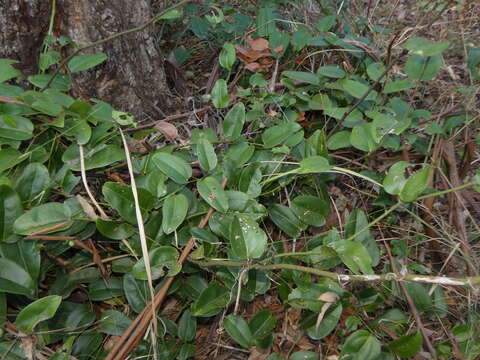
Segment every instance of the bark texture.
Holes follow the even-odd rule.
[[[87,99],[96,97],[113,105],[116,109],[131,112],[138,117],[146,115],[156,118],[170,107],[170,94],[167,86],[162,55],[156,44],[153,26],[142,31],[121,37],[92,49],[88,49],[84,53],[105,52],[108,56],[108,60],[93,69],[74,74],[73,95]],[[53,30],[55,36],[66,35],[82,46],[145,23],[153,16],[151,0],[117,0],[113,1],[95,0],[56,0],[56,13]],[[43,39],[48,30],[51,11],[51,2],[44,0],[0,0],[0,56],[20,61],[19,67],[28,75],[35,73]],[[61,55],[68,56],[68,50]]]

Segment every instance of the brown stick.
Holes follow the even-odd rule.
[[[145,333],[150,323],[152,314],[151,312],[152,304],[147,304],[143,311],[137,316],[118,341],[106,357],[106,360],[124,360],[133,349],[139,342]],[[174,280],[174,276],[168,278],[160,290],[155,296],[153,300],[153,308],[157,309],[166,297],[168,290]],[[191,237],[182,252],[178,261],[179,265],[184,263],[195,244],[195,238]],[[204,228],[207,224],[209,219],[214,211],[211,207],[207,214],[200,222],[198,226],[200,228]],[[225,188],[228,179],[224,179],[222,183],[222,188]]]

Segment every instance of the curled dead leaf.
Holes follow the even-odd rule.
[[[155,129],[165,136],[166,139],[171,141],[177,138],[178,136],[178,132],[175,126],[172,124],[166,121],[163,120],[158,122],[157,123],[154,127]]]
[[[250,39],[252,38],[248,39],[247,38],[247,42],[254,51],[258,51],[259,52],[263,51],[268,50],[269,46],[269,41],[266,39],[262,38]]]

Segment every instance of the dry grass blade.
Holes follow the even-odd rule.
[[[138,195],[130,155],[125,137],[121,129],[119,129],[125,152],[128,170],[130,175],[132,192],[134,199],[135,210],[138,227],[139,235],[147,278],[150,292],[152,300],[154,299],[154,292],[152,276],[147,243],[143,222],[143,218],[141,213]],[[155,312],[155,308],[152,301],[151,312],[152,310],[152,325],[154,330],[151,335],[154,348],[154,356],[156,359],[156,342],[157,326]]]

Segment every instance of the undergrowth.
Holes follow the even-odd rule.
[[[401,13],[378,2],[342,1],[272,1],[195,4],[185,1],[158,14],[159,36],[171,49],[170,60],[195,103],[202,105],[159,121],[137,119],[96,98],[89,101],[70,97],[74,75],[108,60],[104,53],[87,54],[68,39],[48,36],[39,59],[39,73],[28,77],[26,87],[14,61],[0,58],[0,314],[2,359],[105,359],[138,358],[183,359],[191,358],[310,359],[478,358],[480,354],[479,317],[477,312],[479,216],[478,207],[478,97],[480,46],[463,26],[461,42],[449,32],[428,32],[446,17],[469,19],[477,5],[461,1],[416,4],[418,23],[409,27],[402,24]],[[61,59],[60,52],[69,47],[71,56]],[[212,49],[219,52],[212,70]]]

